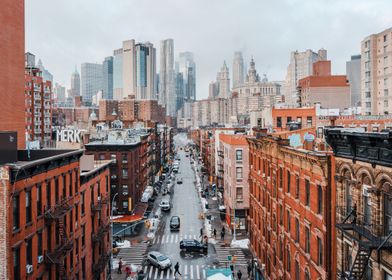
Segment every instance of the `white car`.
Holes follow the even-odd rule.
[[[171,205],[169,201],[167,200],[162,200],[160,204],[159,203],[160,208],[164,211],[170,211],[171,207]]]
[[[150,263],[154,266],[158,267],[158,268],[163,270],[171,267],[172,265],[170,258],[164,255],[159,252],[155,251],[152,251],[148,253],[147,258]]]

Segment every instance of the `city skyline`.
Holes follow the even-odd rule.
[[[197,66],[197,99],[207,98],[208,92],[208,84],[214,77],[223,60],[227,60],[231,72],[233,52],[243,51],[245,65],[253,54],[259,73],[267,73],[270,80],[284,80],[291,51],[323,48],[327,49],[334,64],[334,73],[345,73],[345,65],[352,55],[360,54],[360,41],[370,34],[386,29],[392,24],[392,20],[388,15],[388,1],[380,1],[369,3],[365,1],[324,1],[320,3],[270,3],[266,5],[252,1],[224,4],[220,1],[213,2],[207,10],[204,1],[189,1],[187,8],[183,8],[174,1],[156,4],[156,9],[150,10],[152,3],[148,1],[138,4],[138,9],[131,9],[132,4],[122,1],[115,4],[94,6],[94,10],[90,9],[92,5],[88,0],[80,4],[77,9],[72,1],[65,3],[52,3],[45,1],[37,7],[26,2],[26,50],[34,53],[44,61],[45,67],[52,72],[55,81],[69,88],[69,77],[73,71],[75,64],[79,65],[84,62],[100,62],[118,47],[118,43],[131,38],[141,42],[149,41],[158,47],[160,39],[173,38],[176,46],[176,53],[190,51],[194,53]],[[243,20],[232,21],[233,16],[244,6],[252,6]],[[67,19],[66,24],[57,21],[54,17],[57,10],[62,10],[62,16]],[[56,38],[49,43],[43,44],[43,33]],[[102,9],[103,20],[95,21],[96,15]],[[265,17],[259,17],[260,9],[265,11]],[[267,38],[274,38],[271,44],[265,44]],[[289,14],[281,13],[282,9],[291,10]],[[202,24],[196,18],[203,14]],[[264,36],[254,36],[251,34],[259,34],[261,29]],[[358,26],[352,31],[347,28],[354,25]],[[269,24],[276,22],[278,18],[282,22],[278,24]],[[141,18],[148,11],[150,16]],[[340,48],[343,41],[346,48]],[[276,13],[283,15],[276,18]],[[58,48],[63,51],[58,55]],[[157,70],[160,63],[157,59]],[[221,32],[228,29],[231,32]],[[372,25],[365,24],[372,21]],[[170,8],[177,5],[176,9]]]

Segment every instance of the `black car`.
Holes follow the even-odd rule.
[[[180,230],[180,218],[177,216],[172,216],[170,222],[170,230],[173,231],[178,230],[176,231]]]
[[[208,248],[208,244],[204,244],[196,240],[192,239],[185,239],[181,241],[180,242],[180,250],[190,251],[197,252],[202,252],[206,253]]]

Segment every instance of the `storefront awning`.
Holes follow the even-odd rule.
[[[148,203],[138,203],[135,208],[132,215],[123,215],[115,216],[111,217],[112,223],[132,223],[140,221],[143,219],[144,214],[146,211],[148,207]]]

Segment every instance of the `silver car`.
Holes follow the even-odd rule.
[[[166,256],[157,251],[152,251],[148,253],[147,258],[150,264],[159,268],[163,270],[171,267],[172,265],[172,263],[169,257]]]

